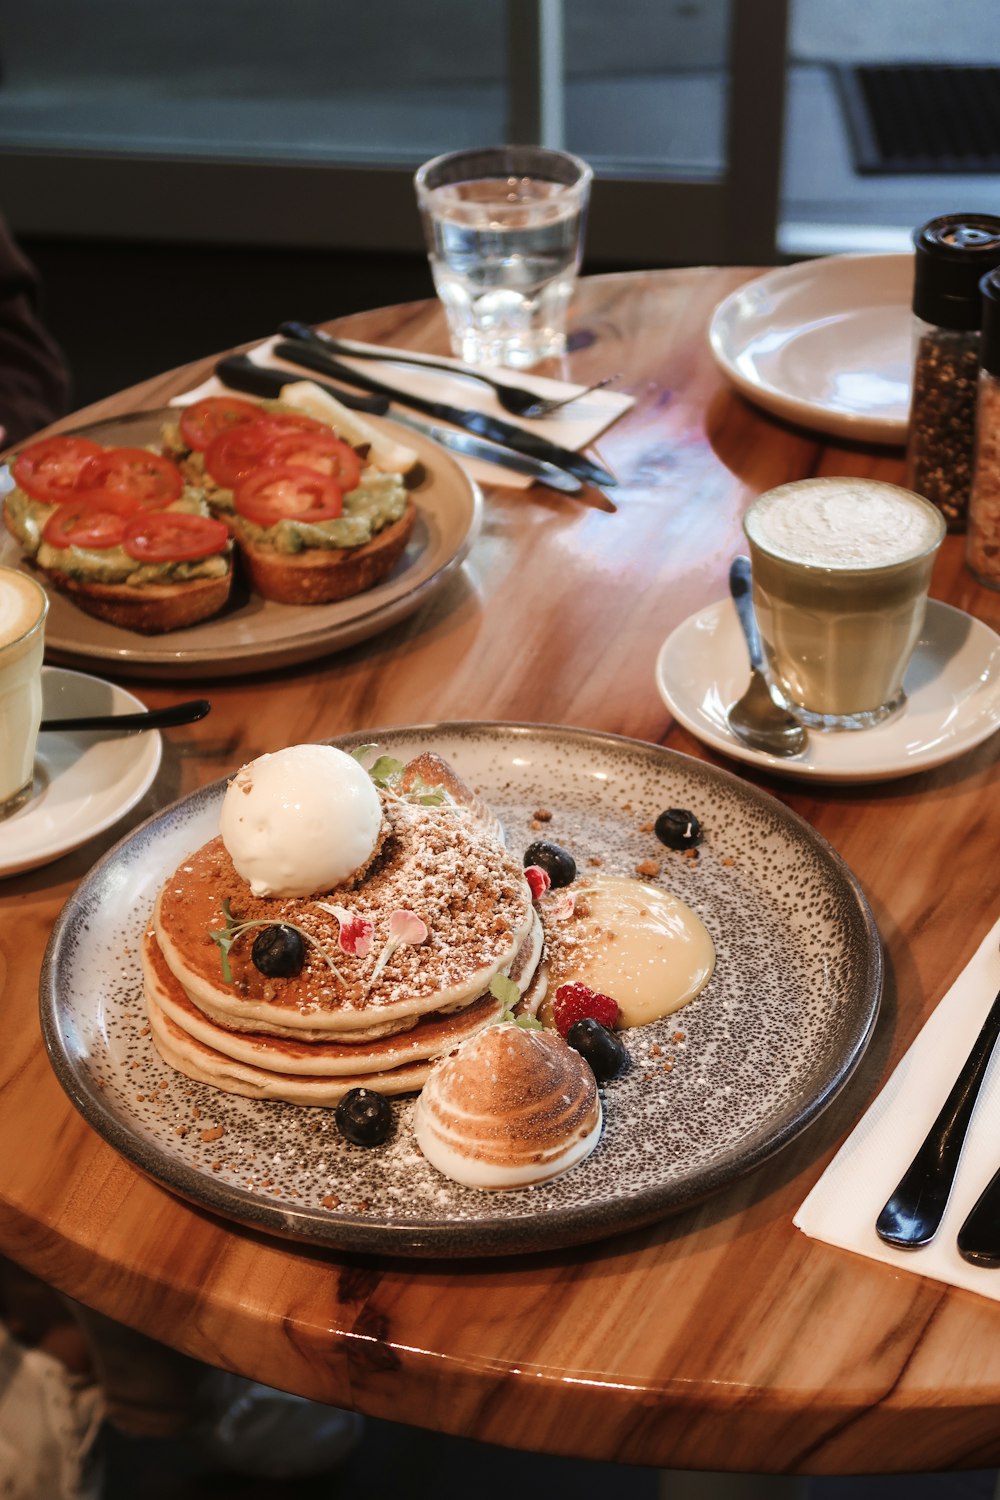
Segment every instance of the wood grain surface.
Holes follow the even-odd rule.
[[[767,1166],[698,1207],[645,1231],[569,1252],[486,1262],[428,1263],[353,1257],[267,1239],[218,1221],[151,1183],[88,1128],[54,1079],[40,1039],[36,1000],[41,958],[54,917],[92,863],[124,831],[120,827],[49,866],[0,884],[0,979],[4,1022],[0,1064],[0,1251],[86,1305],[200,1359],[363,1412],[531,1450],[672,1467],[822,1473],[980,1467],[1000,1463],[1000,1306],[807,1240],[790,1223],[795,1210],[996,915],[996,763],[1000,736],[946,766],[899,782],[823,787],[736,768],[808,819],[849,862],[871,902],[886,947],[888,980],[877,1034],[860,1070],[829,1111]],[[267,749],[368,727],[467,718],[569,723],[639,737],[711,761],[713,755],[671,721],[654,688],[654,658],[667,633],[693,611],[723,595],[745,505],[764,488],[806,474],[854,474],[901,480],[901,452],[857,446],[781,425],[734,395],[715,370],[704,336],[713,305],[754,271],[703,268],[590,278],[581,283],[572,313],[573,353],[550,369],[586,383],[616,370],[637,404],[595,447],[622,482],[612,498],[487,489],[485,529],[465,569],[417,614],[364,644],[301,667],[203,684],[214,708],[204,722],[166,733],[163,769],[131,823]],[[422,303],[355,316],[335,326],[348,335],[444,352],[444,325],[436,304]],[[979,587],[963,567],[961,538],[947,538],[932,592],[1000,628],[1000,596]],[[160,377],[87,411],[85,418],[157,405],[205,376],[208,362]],[[128,682],[152,706],[193,695],[191,683]]]

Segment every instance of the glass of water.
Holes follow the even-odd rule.
[[[580,263],[592,171],[585,162],[567,153],[533,146],[507,146],[464,150],[436,157],[418,170],[415,183],[435,286],[446,311],[454,352],[467,364],[487,363],[524,368],[566,349],[566,313]]]

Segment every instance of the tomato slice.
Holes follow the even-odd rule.
[[[223,522],[210,517],[174,511],[139,513],[125,524],[122,545],[128,555],[141,562],[185,561],[203,558],[225,550],[229,540],[229,531]]]
[[[268,466],[285,466],[304,467],[332,477],[345,494],[357,487],[360,481],[362,466],[361,460],[355,449],[328,429],[319,432],[286,432],[274,438],[262,455],[262,462]]]
[[[72,495],[78,474],[87,461],[102,452],[100,444],[87,438],[69,435],[59,435],[31,444],[20,451],[12,464],[12,474],[18,486],[32,497],[50,504],[56,504]]]
[[[55,548],[79,547],[97,549],[114,547],[120,543],[124,535],[127,520],[136,515],[140,503],[133,498],[114,491],[95,492],[78,496],[61,504],[48,519],[42,533],[43,540]]]
[[[275,525],[285,518],[313,522],[338,518],[342,513],[342,493],[338,484],[330,477],[304,468],[274,466],[259,468],[238,482],[234,492],[235,510],[247,519],[263,526]]]
[[[262,454],[275,435],[274,430],[259,421],[252,424],[238,426],[222,433],[213,440],[205,452],[205,466],[211,478],[224,488],[233,489],[240,479],[251,472],[260,462]]]
[[[110,491],[124,494],[146,506],[165,505],[180,495],[183,488],[183,478],[177,465],[165,457],[142,448],[112,447],[87,460],[77,475],[76,490],[84,493],[91,490]]]
[[[293,410],[265,410],[260,417],[261,421],[271,427],[274,433],[291,430],[329,432],[328,425],[301,412]]]
[[[234,427],[258,420],[261,414],[261,407],[255,403],[238,397],[225,395],[206,397],[183,409],[179,425],[181,437],[189,449],[205,451],[216,436]]]

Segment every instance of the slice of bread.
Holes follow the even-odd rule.
[[[139,586],[79,581],[54,570],[40,569],[48,581],[86,613],[111,624],[145,634],[157,634],[195,624],[216,614],[223,609],[229,598],[233,573],[231,561],[225,575],[182,582]]]
[[[385,579],[399,560],[414,529],[417,510],[409,498],[402,517],[381,530],[368,542],[358,547],[310,548],[295,554],[287,554],[251,541],[240,533],[238,516],[232,519],[231,524],[252,588],[265,598],[279,603],[311,605],[333,602],[362,592]]]

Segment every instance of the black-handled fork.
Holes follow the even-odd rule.
[[[940,1226],[956,1176],[963,1147],[979,1093],[1000,1032],[1000,997],[998,993],[969,1055],[939,1114],[909,1167],[876,1220],[876,1231],[883,1241],[901,1249],[918,1248],[930,1242]]]
[[[538,392],[498,379],[460,361],[438,358],[416,351],[389,349],[352,340],[338,339],[298,321],[286,321],[279,326],[279,332],[289,339],[318,347],[330,355],[340,354],[360,359],[405,364],[442,371],[480,382],[493,391],[501,407],[514,416],[531,419],[544,418],[619,379],[617,375],[605,377],[585,388],[559,397],[542,397]]]

